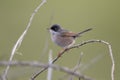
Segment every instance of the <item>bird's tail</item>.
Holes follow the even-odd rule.
[[[88,28],[90,29],[87,29],[78,33],[76,36],[77,37],[81,36],[81,34],[82,34],[91,30],[92,30],[92,28]]]

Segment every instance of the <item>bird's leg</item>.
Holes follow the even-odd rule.
[[[64,52],[65,51],[69,50],[67,49],[69,48],[64,48],[58,53],[58,57],[62,57],[61,56]]]
[[[61,49],[58,53],[58,56],[56,57],[61,57],[61,55],[64,50],[63,48],[62,51]]]

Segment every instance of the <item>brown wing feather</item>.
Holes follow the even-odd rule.
[[[61,34],[62,37],[74,37],[74,38],[78,37],[82,34],[91,30],[92,30],[92,28],[88,28],[90,29],[87,29],[78,33],[76,33],[69,31],[63,31]]]
[[[62,35],[60,36],[65,37],[73,37],[77,35],[78,34],[73,32],[69,32],[65,31],[67,32],[62,32]]]

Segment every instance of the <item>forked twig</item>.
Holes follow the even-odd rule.
[[[108,46],[110,57],[112,62],[111,75],[111,80],[114,80],[114,76],[115,64],[113,55],[111,46],[108,42],[101,40],[90,40],[83,42],[80,44],[75,45],[64,50],[60,53],[61,55],[62,56],[65,52],[70,50],[74,48],[78,48],[86,44],[90,43],[94,43],[99,42],[97,43],[102,43]],[[49,68],[47,67],[44,68],[32,76],[31,80],[34,80],[37,76]],[[60,57],[61,56],[57,56],[52,62],[53,63],[55,63]]]
[[[23,40],[27,32],[31,25],[33,19],[35,15],[41,7],[43,5],[45,5],[43,4],[47,1],[45,0],[43,0],[34,11],[31,16],[28,23],[26,28],[19,38],[18,39],[13,48],[9,59],[9,64],[11,62],[13,58],[15,53],[19,48],[20,47]],[[8,73],[8,69],[9,71],[10,66],[8,65],[5,70],[2,76],[2,79],[5,80],[6,80],[7,75]]]
[[[51,68],[55,70],[61,71],[71,75],[73,75],[79,78],[80,76],[82,79],[89,80],[93,80],[93,79],[89,77],[78,72],[74,72],[74,71],[66,67],[64,67],[52,64],[45,64],[40,62],[34,61],[11,61],[10,63],[7,61],[0,61],[0,66],[8,66],[6,65],[15,66],[20,66],[24,67],[28,66],[31,67],[29,66],[34,67],[40,67],[38,68],[42,67],[41,68],[47,67]]]

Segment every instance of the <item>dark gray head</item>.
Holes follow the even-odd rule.
[[[61,30],[61,29],[60,25],[56,24],[55,24],[51,26],[50,29],[56,32]]]

